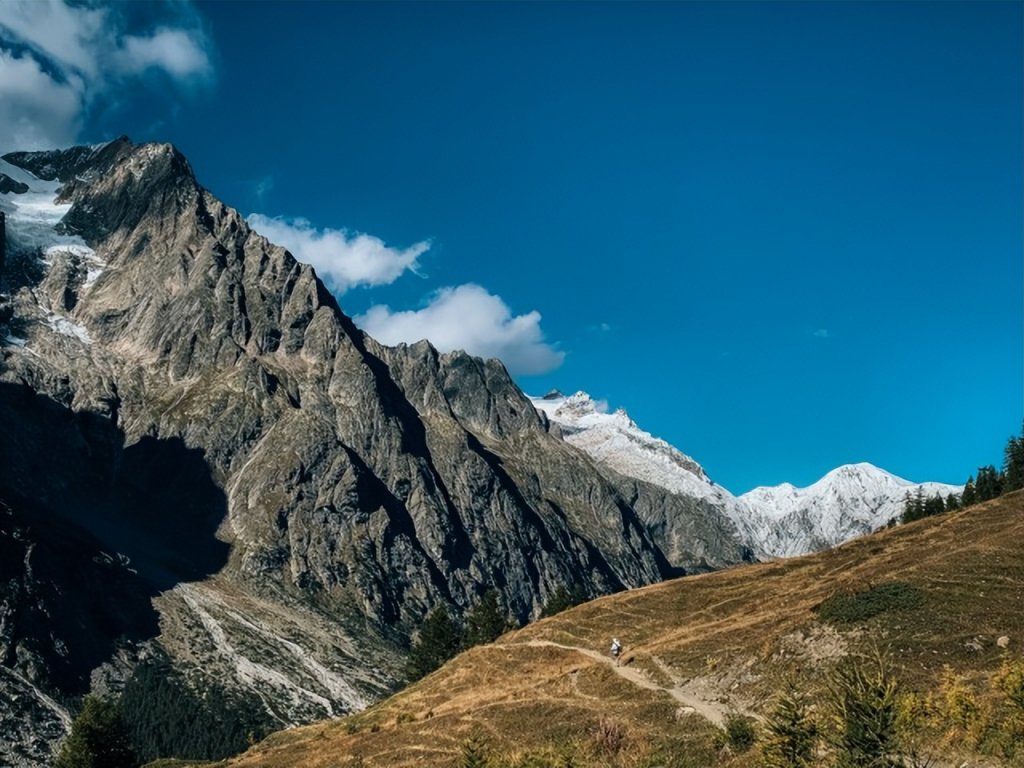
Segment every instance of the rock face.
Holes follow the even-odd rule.
[[[7,154],[0,170],[20,186],[0,195],[7,222],[11,273],[3,281],[13,312],[0,332],[0,542],[5,590],[0,607],[0,689],[29,691],[41,726],[20,742],[20,764],[43,764],[67,718],[52,698],[121,684],[139,658],[155,650],[167,654],[195,685],[224,680],[284,725],[361,708],[390,690],[400,677],[402,647],[427,612],[438,603],[460,613],[492,586],[519,621],[534,617],[555,588],[576,583],[593,595],[651,583],[683,569],[736,562],[742,555],[731,523],[701,507],[676,503],[672,516],[693,518],[692,536],[679,536],[669,559],[641,518],[665,504],[662,490],[597,468],[588,456],[565,441],[514,384],[501,364],[458,353],[440,354],[426,343],[388,349],[357,330],[309,267],[249,229],[242,217],[198,185],[186,159],[170,145],[135,145],[123,138],[108,144],[54,152]]]

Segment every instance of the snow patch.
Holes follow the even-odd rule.
[[[67,243],[49,246],[43,252],[43,262],[50,266],[59,254],[66,254],[85,264],[87,271],[86,278],[82,285],[82,289],[90,289],[106,268],[107,262],[99,257],[96,252],[82,241],[78,243]]]
[[[27,184],[30,191],[20,194],[12,193],[0,194],[0,209],[6,216],[8,246],[28,250],[45,250],[52,246],[87,246],[80,236],[57,233],[55,228],[71,207],[70,203],[56,203],[61,186],[60,181],[48,181],[40,179],[28,171],[0,159],[0,171],[15,180]]]
[[[86,345],[92,344],[92,340],[87,330],[82,326],[73,322],[70,319],[51,310],[46,310],[44,317],[44,323],[52,330],[60,334],[70,337],[76,338]]]

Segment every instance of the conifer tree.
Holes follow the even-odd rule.
[[[1001,482],[1000,473],[991,465],[979,468],[975,485],[978,502],[987,501],[998,497],[1001,492]]]
[[[805,768],[814,765],[814,755],[818,737],[817,726],[811,714],[808,694],[792,679],[787,681],[781,695],[766,722],[768,733],[767,743],[764,748],[764,768]]]
[[[498,602],[498,594],[496,590],[490,589],[483,596],[480,601],[467,615],[463,644],[466,648],[491,642],[501,635],[508,626],[508,621]]]
[[[961,507],[968,507],[978,502],[979,501],[976,490],[973,475],[968,478],[965,484],[961,499]]]
[[[1024,433],[1020,438],[1014,437],[1009,438],[1004,454],[1002,493],[1006,493],[1024,488]]]
[[[474,733],[462,743],[461,756],[459,768],[487,768],[488,764],[488,758],[485,738],[480,733]]]
[[[541,614],[542,618],[549,617],[589,600],[586,590],[580,584],[574,584],[570,590],[563,585],[555,589],[545,604]]]
[[[56,768],[133,768],[137,763],[121,713],[120,706],[114,701],[93,696],[88,696],[79,715],[73,720],[71,733],[65,741],[55,763]]]
[[[959,509],[961,506],[960,498],[957,494],[951,493],[946,497],[945,504],[945,511],[953,511]]]
[[[931,516],[941,514],[945,511],[945,504],[940,494],[936,494],[934,497],[930,497],[924,502],[923,516]]]
[[[412,646],[407,666],[407,677],[410,682],[414,682],[440,667],[457,653],[461,644],[461,629],[450,616],[444,606],[440,606],[428,615],[420,629],[419,636]]]
[[[896,752],[896,727],[898,686],[880,653],[876,653],[873,658],[848,661],[837,667],[829,683],[840,729],[836,739],[836,745],[839,768],[895,768],[901,764]]]

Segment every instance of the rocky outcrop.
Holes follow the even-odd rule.
[[[0,478],[0,500],[32,512],[25,536],[39,552],[43,531],[81,531],[83,558],[108,557],[122,569],[131,598],[109,595],[119,603],[154,606],[156,620],[132,634],[111,623],[98,656],[72,646],[66,633],[15,612],[5,625],[12,647],[63,643],[74,685],[40,675],[56,663],[49,649],[32,665],[8,651],[2,664],[32,684],[66,691],[131,673],[130,652],[119,649],[122,666],[111,662],[114,634],[136,649],[154,641],[199,685],[204,677],[226,680],[258,700],[283,724],[363,707],[398,682],[402,647],[428,610],[440,603],[459,613],[493,587],[512,616],[527,621],[561,585],[578,584],[593,595],[646,584],[679,572],[681,562],[720,564],[734,560],[739,550],[722,524],[694,522],[698,545],[674,544],[672,565],[638,513],[663,502],[640,484],[623,483],[553,432],[497,361],[483,361],[461,353],[440,354],[426,343],[386,348],[358,330],[309,267],[249,229],[243,218],[198,185],[186,159],[172,146],[119,141],[57,152],[8,154],[2,160],[26,172],[31,195],[53,188],[58,219],[51,244],[33,230],[18,241],[43,261],[13,296],[14,316],[0,359],[0,410],[8,422],[0,432],[0,462],[14,469]],[[12,558],[11,583],[35,584],[31,557]],[[672,514],[701,516],[702,509],[683,505]]]

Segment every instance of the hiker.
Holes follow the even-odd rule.
[[[610,648],[610,653],[613,660],[616,666],[619,664],[619,660],[622,648],[621,644],[617,638],[613,638]]]

